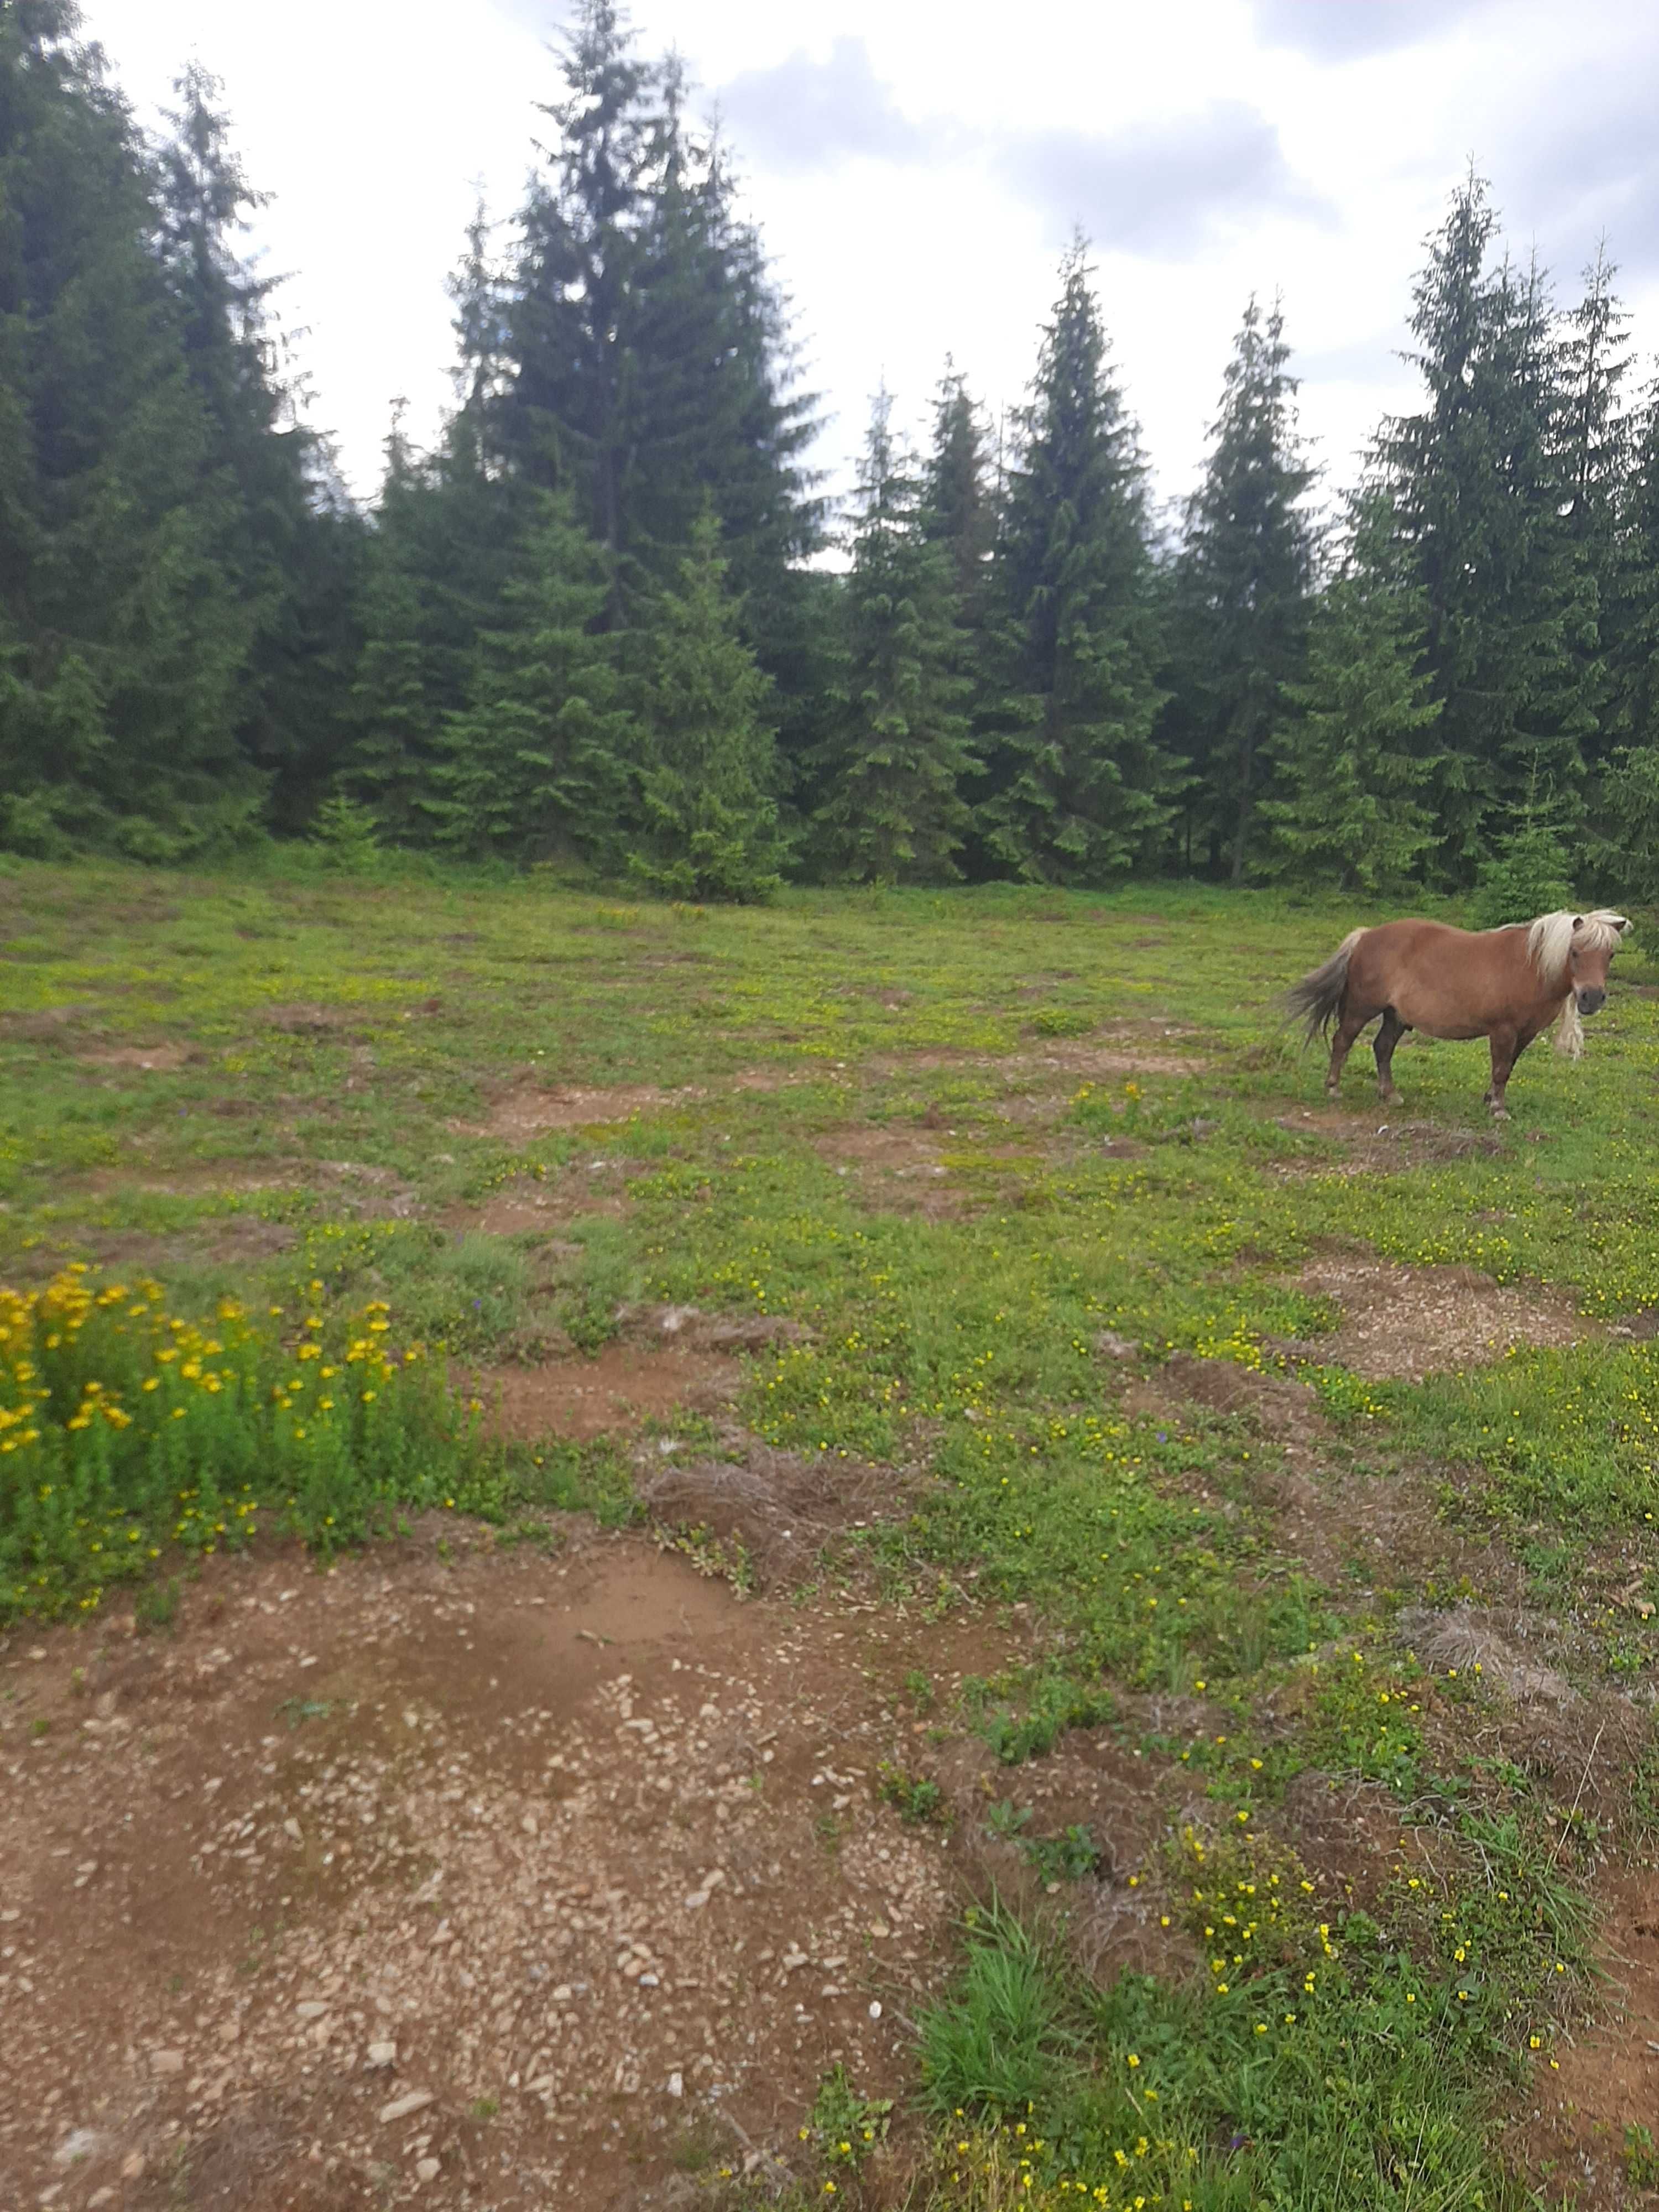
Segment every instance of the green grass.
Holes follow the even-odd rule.
[[[840,1536],[825,1567],[911,1605],[1024,1607],[1042,1656],[1004,1679],[967,1685],[959,1711],[1018,1780],[1076,1729],[1111,1730],[1170,1807],[1203,1811],[1146,1881],[1169,1922],[1165,1971],[1096,1987],[1052,1928],[991,1912],[969,1938],[961,1989],[926,2024],[923,2075],[943,2129],[915,2203],[1066,2203],[1083,2180],[1107,2203],[1459,2206],[1511,2201],[1492,2117],[1588,1990],[1583,1887],[1601,1855],[1659,1828],[1650,1754],[1623,1777],[1604,1748],[1593,1819],[1524,1744],[1475,1749],[1506,1711],[1497,1686],[1420,1665],[1394,1630],[1401,1605],[1525,1601],[1565,1628],[1559,1663],[1591,1693],[1646,1686],[1659,1654],[1659,1348],[1614,1333],[1413,1384],[1367,1381],[1329,1358],[1305,1368],[1330,1425],[1315,1455],[1327,1543],[1280,1507],[1279,1445],[1246,1420],[1123,1397],[1174,1352],[1274,1373],[1279,1339],[1316,1348],[1337,1316],[1298,1273],[1330,1245],[1417,1264],[1455,1263],[1573,1301],[1599,1326],[1659,1306],[1659,1193],[1647,1112],[1659,1049],[1659,973],[1629,949],[1577,1067],[1534,1047],[1510,1085],[1511,1122],[1488,1152],[1483,1048],[1410,1043],[1396,1061],[1406,1103],[1383,1116],[1358,1057],[1344,1091],[1358,1128],[1413,1124],[1395,1172],[1350,1175],[1344,1133],[1325,1126],[1320,1071],[1277,1027],[1276,994],[1370,914],[1346,905],[1165,885],[1096,896],[1006,887],[951,894],[791,894],[765,911],[706,911],[419,870],[205,878],[16,865],[0,873],[0,1238],[14,1412],[47,1379],[27,1480],[16,1451],[0,1458],[0,1602],[14,1612],[94,1608],[127,1579],[159,1627],[195,1554],[268,1528],[328,1546],[362,1540],[422,1504],[488,1514],[512,1540],[546,1540],[549,1510],[633,1513],[626,1449],[612,1442],[488,1447],[444,1388],[444,1359],[502,1367],[602,1351],[629,1305],[653,1299],[793,1325],[748,1364],[738,1413],[772,1446],[907,1470],[902,1511]],[[1229,1880],[1291,1882],[1300,1902],[1222,1975],[1190,1909],[1192,1850],[1244,1855]],[[1362,1909],[1297,1824],[1297,1789],[1335,1776],[1401,1842]],[[1068,1910],[1089,1890],[1099,1822],[1019,1839]],[[530,1135],[489,1125],[503,1091],[627,1090]],[[317,1405],[364,1339],[396,1347],[374,1400]],[[491,1234],[477,1211],[497,1197],[550,1200],[546,1228]],[[70,1264],[89,1266],[73,1346],[46,1345]],[[1410,1522],[1412,1542],[1379,1560],[1363,1546],[1368,1499]],[[929,1777],[893,1783],[919,1813]]]

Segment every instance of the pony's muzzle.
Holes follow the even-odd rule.
[[[1577,990],[1576,996],[1578,1011],[1582,1016],[1593,1015],[1601,1010],[1606,1000],[1607,994],[1604,989],[1594,987],[1583,987]]]

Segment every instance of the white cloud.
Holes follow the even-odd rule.
[[[1659,166],[1638,89],[1654,82],[1659,20],[1621,0],[1583,0],[1573,14],[1574,70],[1560,70],[1560,15],[1546,0],[1224,0],[1150,9],[1082,0],[1034,0],[1015,16],[981,0],[944,9],[899,0],[828,0],[811,23],[763,0],[637,0],[642,46],[680,50],[711,106],[720,92],[751,204],[796,306],[811,381],[834,415],[820,456],[842,482],[881,380],[918,424],[948,350],[994,409],[1019,398],[1054,287],[1054,256],[1074,218],[1094,226],[1100,286],[1117,361],[1166,496],[1184,492],[1198,467],[1231,337],[1247,295],[1283,291],[1290,338],[1304,357],[1304,420],[1340,483],[1383,407],[1408,402],[1413,384],[1398,363],[1413,270],[1471,152],[1490,173],[1514,243],[1547,247],[1567,293],[1605,222],[1646,344],[1659,333]],[[450,349],[444,288],[479,180],[497,214],[511,212],[530,160],[535,102],[557,97],[556,64],[544,46],[565,10],[532,0],[477,0],[460,14],[427,0],[294,0],[280,16],[194,0],[87,0],[88,23],[143,113],[192,52],[222,76],[250,176],[277,196],[260,229],[271,266],[296,272],[283,297],[317,392],[313,418],[337,432],[352,480],[372,489],[391,398],[407,392],[418,434],[438,419]]]

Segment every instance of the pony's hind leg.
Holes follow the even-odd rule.
[[[1395,1103],[1399,1097],[1393,1082],[1391,1065],[1393,1052],[1401,1037],[1407,1033],[1407,1026],[1400,1021],[1391,1006],[1385,1010],[1374,1045],[1380,1096],[1383,1104]]]
[[[1360,1012],[1344,1009],[1333,1038],[1330,1062],[1324,1084],[1328,1096],[1334,1099],[1338,1096],[1343,1067],[1349,1053],[1362,1030],[1376,1016],[1376,1008]]]

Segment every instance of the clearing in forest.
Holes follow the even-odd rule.
[[[1579,1066],[1528,1055],[1502,1132],[1485,1123],[1480,1048],[1409,1042],[1390,1127],[1355,1062],[1338,1115],[1276,1025],[1273,994],[1363,915],[1208,892],[791,895],[772,909],[721,913],[445,878],[185,878],[18,866],[0,878],[0,2163],[19,2205],[216,2208],[852,2205],[1236,2208],[1633,2203],[1651,2179],[1659,1914],[1651,1679],[1659,1642],[1659,1256],[1650,1107],[1654,971],[1629,951]]]

